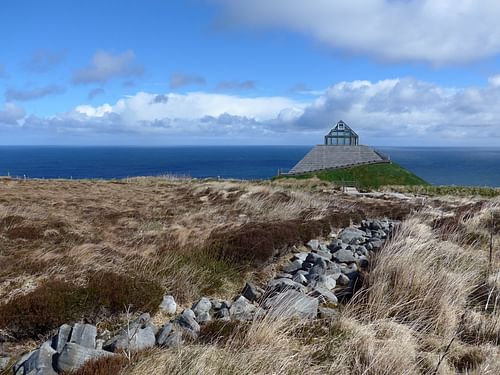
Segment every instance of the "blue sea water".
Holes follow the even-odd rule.
[[[41,146],[0,146],[0,175],[7,175],[32,178],[100,178],[106,179],[139,176],[152,176],[164,174],[177,174],[195,177],[213,177],[247,179],[263,179],[275,176],[279,169],[288,170],[310,150],[312,146],[222,146],[134,147],[63,147]],[[391,159],[430,182],[439,185],[500,186],[500,148],[418,148],[380,147],[379,150],[389,155]]]

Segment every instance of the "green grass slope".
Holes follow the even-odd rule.
[[[385,163],[381,164],[374,164],[364,165],[347,168],[314,172],[292,176],[281,176],[277,178],[285,178],[306,179],[316,177],[323,181],[336,182],[355,182],[361,188],[370,189],[376,189],[382,186],[395,185],[429,185],[426,181],[395,163]]]

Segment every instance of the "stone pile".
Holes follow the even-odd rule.
[[[77,323],[72,326],[65,324],[61,326],[55,336],[44,343],[37,349],[21,357],[13,367],[14,375],[53,375],[63,371],[70,372],[78,369],[87,361],[106,356],[112,356],[116,353],[129,353],[157,346],[170,348],[179,346],[188,341],[196,340],[200,333],[202,325],[212,320],[228,321],[233,320],[246,321],[269,314],[287,318],[313,319],[318,317],[329,318],[335,316],[336,310],[332,308],[338,303],[337,295],[346,296],[352,294],[360,271],[368,266],[371,252],[378,250],[397,224],[392,221],[371,220],[363,221],[359,227],[350,227],[343,230],[328,242],[312,240],[307,243],[308,250],[295,253],[290,261],[275,278],[269,281],[264,290],[247,281],[241,293],[233,302],[203,297],[158,329],[152,322],[148,313],[142,314],[111,339],[108,334],[97,335],[97,329],[94,325]],[[174,316],[178,307],[172,296],[166,295],[159,307],[162,312]]]

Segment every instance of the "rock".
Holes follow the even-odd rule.
[[[365,256],[361,256],[357,259],[356,263],[359,267],[364,268],[368,267],[369,263],[368,258]]]
[[[293,276],[292,281],[303,285],[307,284],[307,279],[304,275],[300,273],[297,273]]]
[[[383,229],[383,224],[378,220],[371,220],[369,224],[370,229],[375,230]]]
[[[327,268],[326,264],[324,264],[318,263],[320,264],[316,264],[309,270],[309,274],[312,275],[325,275],[326,273]]]
[[[212,310],[212,305],[211,301],[207,298],[206,297],[202,297],[202,298],[192,305],[192,310],[197,318],[201,315],[207,316],[205,315],[209,315],[211,308]]]
[[[97,328],[94,325],[77,323],[73,327],[71,333],[69,342],[77,344],[86,348],[95,349],[96,345]]]
[[[319,298],[320,302],[325,303],[325,302],[335,304],[335,306],[338,302],[338,300],[334,293],[329,290],[325,288],[319,287],[315,287],[313,290],[312,295]]]
[[[336,286],[336,282],[332,277],[326,276],[322,276],[319,281],[317,285],[325,288],[329,290],[333,290]]]
[[[346,263],[352,263],[356,261],[356,259],[353,254],[352,251],[346,249],[342,249],[334,253],[333,257],[337,262]]]
[[[346,286],[348,285],[350,280],[349,277],[342,273],[337,280],[337,283],[342,286]]]
[[[13,373],[16,375],[57,375],[56,371],[53,368],[53,356],[57,353],[51,346],[52,342],[50,340],[42,344],[40,348],[22,356],[18,362],[13,367]]]
[[[312,263],[313,265],[315,264],[317,260],[321,259],[321,256],[315,253],[311,252],[307,255],[305,262]]]
[[[246,282],[245,286],[242,291],[241,294],[243,296],[248,300],[253,302],[254,301],[261,298],[264,292],[262,289],[257,287],[257,286],[250,282]]]
[[[171,323],[166,323],[161,329],[156,339],[156,343],[160,346],[163,346],[165,343],[167,338],[173,331],[174,325]]]
[[[289,279],[282,278],[280,279],[271,280],[268,284],[269,288],[273,291],[278,292],[282,292],[286,290],[292,289],[303,292],[307,292],[304,286],[300,284]]]
[[[328,265],[328,266],[325,273],[326,276],[329,276],[336,280],[337,280],[339,276],[340,278],[341,272],[340,266],[336,263],[332,263]]]
[[[338,318],[339,314],[338,310],[336,309],[325,307],[322,306],[318,308],[318,314],[321,319],[327,319],[332,320]]]
[[[156,341],[156,333],[154,329],[151,325],[146,325],[143,329],[141,325],[132,323],[128,329],[124,329],[120,334],[114,337],[105,344],[104,348],[113,352],[122,351],[122,350],[135,352],[155,346]]]
[[[306,270],[306,271],[310,269],[315,264],[312,262],[304,261],[302,264],[302,270]]]
[[[187,334],[193,339],[197,338],[200,331],[200,327],[197,321],[196,321],[194,312],[190,309],[185,309],[182,313],[176,320],[176,321],[184,331]]]
[[[304,319],[311,319],[316,318],[319,303],[317,298],[314,298],[298,292],[294,290],[289,290],[268,299],[263,303],[265,307],[270,310],[269,314],[282,318],[290,318],[294,317]]]
[[[285,278],[292,279],[293,277],[293,275],[289,273],[288,273],[280,272],[282,273],[278,273],[275,277],[275,279]]]
[[[318,251],[329,252],[328,246],[325,244],[320,244],[318,250]]]
[[[165,340],[163,344],[163,346],[167,347],[168,348],[176,348],[182,345],[184,341],[182,336],[182,332],[180,331],[174,331],[170,333],[170,334]]]
[[[6,369],[9,364],[11,360],[11,358],[10,357],[6,357],[0,356],[0,372],[1,372],[5,369]]]
[[[72,328],[69,324],[64,324],[60,326],[60,327],[57,334],[53,337],[52,342],[52,347],[59,353],[61,352],[64,346],[69,340],[69,338],[71,334]]]
[[[222,320],[230,320],[230,312],[228,308],[225,307],[220,309],[215,313],[215,318]]]
[[[310,253],[306,252],[301,252],[293,255],[292,261],[295,260],[299,260],[303,262],[306,260],[307,256]]]
[[[313,239],[315,240],[310,240],[306,245],[313,250],[318,250],[319,246],[320,245],[319,240]]]
[[[384,242],[380,239],[375,238],[371,238],[369,242],[369,243],[373,249],[374,250],[378,250],[382,247],[383,243]]]
[[[361,256],[364,256],[368,257],[369,253],[365,246],[358,246],[356,249],[356,253]]]
[[[173,296],[169,295],[165,295],[159,307],[159,309],[163,312],[167,314],[172,315],[176,313],[177,305]]]
[[[352,245],[361,244],[365,242],[365,232],[356,228],[350,227],[348,227],[341,231],[340,235],[339,233],[339,238],[344,242]]]
[[[242,320],[250,320],[253,318],[253,314],[256,308],[250,301],[243,296],[240,296],[232,305],[229,310],[231,319]],[[283,280],[288,280],[287,278]]]
[[[63,349],[57,358],[57,369],[60,371],[64,371],[69,372],[77,370],[89,360],[94,360],[101,357],[114,355],[113,353],[103,350],[98,350],[84,347],[75,343],[67,342]]]
[[[288,266],[283,267],[283,271],[286,273],[292,274],[297,271],[301,269],[303,261],[298,260],[294,260],[294,261],[287,265]]]
[[[328,251],[324,251],[318,250],[316,254],[321,257],[325,259],[326,261],[330,261],[332,258],[332,254]]]

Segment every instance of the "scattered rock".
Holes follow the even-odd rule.
[[[0,372],[1,372],[5,369],[6,369],[10,362],[11,358],[9,357],[0,357]]]
[[[75,343],[68,342],[70,343],[66,343],[63,349],[57,358],[57,369],[60,371],[64,371],[69,372],[74,371],[78,369],[88,361],[97,359],[104,356],[110,356],[115,355],[108,351],[102,350],[98,350],[90,348],[84,347]]]
[[[71,326],[67,324],[64,324],[60,326],[60,327],[57,334],[56,335],[52,340],[52,347],[59,353],[61,352],[64,346],[69,340],[70,335],[72,330]]]
[[[337,262],[348,263],[352,263],[356,261],[356,259],[353,254],[352,251],[345,249],[341,249],[334,253],[333,257]]]
[[[320,244],[319,240],[313,239],[315,240],[310,240],[306,245],[313,250],[318,250]]]
[[[195,303],[193,304],[192,309],[196,317],[196,319],[199,323],[211,320],[210,314],[211,308],[212,310],[212,305],[211,301],[207,298],[203,297]]]
[[[348,244],[361,244],[365,242],[365,237],[366,233],[363,231],[359,229],[351,227],[343,229],[339,235],[339,238],[344,242]]]
[[[198,323],[195,318],[196,318],[195,313],[190,309],[185,309],[182,313],[175,321],[182,327],[186,334],[192,338],[192,339],[196,339],[200,331],[200,327]]]
[[[182,328],[175,324],[171,323],[167,323],[161,330],[158,336],[157,340],[157,344],[164,347],[171,348],[178,347],[183,344]]]
[[[312,295],[319,298],[320,302],[325,303],[325,302],[335,304],[339,303],[338,302],[338,300],[334,293],[327,289],[322,287],[315,287],[313,290]]]
[[[282,269],[286,273],[292,274],[297,271],[301,269],[303,261],[301,261],[297,259],[290,263]]]
[[[160,310],[167,314],[172,315],[176,313],[177,305],[173,296],[169,295],[165,295],[159,307]]]
[[[241,320],[250,320],[253,318],[253,314],[256,308],[250,301],[243,296],[240,296],[231,306],[229,310],[230,316],[232,319]],[[288,280],[287,278],[283,280]]]
[[[264,304],[265,308],[270,310],[269,314],[284,318],[289,318],[294,317],[304,319],[312,319],[316,317],[319,303],[317,298],[314,298],[293,290],[289,290],[266,300]]]
[[[76,323],[73,327],[71,333],[69,342],[74,343],[87,348],[95,349],[96,345],[97,328],[95,326],[88,324],[84,324]]]
[[[302,285],[289,279],[282,278],[280,279],[271,280],[268,284],[269,288],[273,291],[278,292],[282,292],[287,290],[292,289],[306,293],[307,289]]]
[[[250,282],[246,282],[245,286],[242,291],[241,294],[243,296],[248,300],[252,302],[261,298],[264,292],[261,288],[259,288],[252,283]]]

